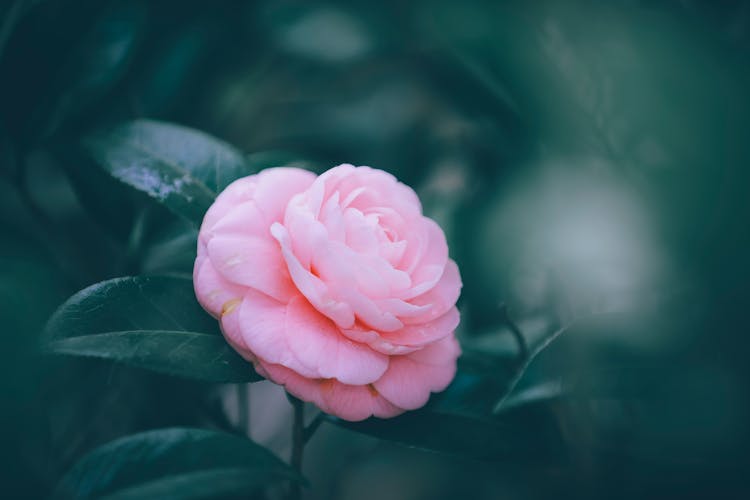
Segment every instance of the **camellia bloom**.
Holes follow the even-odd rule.
[[[233,182],[218,197],[205,216],[199,235],[194,275],[195,294],[204,308],[219,320],[226,339],[263,376],[285,387],[289,393],[345,420],[360,420],[371,416],[390,417],[425,405],[431,392],[442,391],[454,377],[460,349],[453,333],[460,320],[455,304],[462,286],[458,268],[450,258],[444,234],[436,223],[423,215],[415,192],[382,170],[342,164],[318,176],[296,168],[273,168]]]

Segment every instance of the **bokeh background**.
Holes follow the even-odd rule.
[[[559,327],[573,325],[538,358],[523,381],[545,409],[525,417],[516,439],[533,443],[551,424],[567,458],[564,466],[535,460],[532,446],[516,460],[474,461],[406,448],[324,424],[307,449],[305,472],[312,481],[306,499],[561,498],[746,498],[750,434],[749,293],[750,265],[750,2],[742,0],[413,1],[405,2],[8,0],[0,4],[0,252],[2,486],[6,498],[43,498],[73,461],[94,446],[127,433],[167,425],[233,426],[238,414],[236,392],[92,361],[50,359],[37,354],[44,321],[65,298],[90,283],[121,275],[191,270],[195,230],[101,171],[79,147],[82,135],[111,123],[141,117],[171,121],[204,130],[248,152],[283,151],[322,170],[343,162],[386,169],[419,192],[426,213],[442,224],[463,277],[461,340],[465,349],[497,360],[517,349],[507,321],[510,316],[531,345]],[[285,456],[288,452],[288,406],[280,390],[259,383],[250,393],[252,436]]]

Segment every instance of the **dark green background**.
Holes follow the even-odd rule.
[[[748,351],[750,198],[750,3],[743,1],[517,1],[313,2],[8,0],[0,5],[0,298],[3,488],[12,497],[44,497],[74,460],[95,445],[131,432],[169,425],[218,425],[224,418],[212,387],[103,363],[41,358],[37,349],[44,321],[67,296],[92,283],[117,276],[192,269],[194,234],[184,222],[107,175],[81,147],[81,138],[114,123],[139,118],[166,120],[203,130],[250,152],[284,150],[321,170],[345,162],[386,169],[417,190],[427,213],[443,226],[464,281],[459,336],[466,350],[486,356],[490,367],[514,348],[502,304],[532,344],[561,325],[574,325],[538,358],[521,384],[550,391],[513,429],[518,459],[478,463],[386,447],[365,458],[406,498],[633,498],[720,498],[746,495],[750,421]],[[331,490],[312,489],[312,497],[364,498],[373,488],[371,476],[346,468]],[[464,431],[458,425],[440,432],[460,443]],[[549,462],[540,450],[552,447],[566,459]],[[487,395],[493,384],[470,387]],[[409,433],[408,419],[397,430]]]

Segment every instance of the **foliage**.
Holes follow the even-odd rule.
[[[464,280],[459,337],[464,351],[455,381],[424,408],[393,419],[349,423],[328,416],[314,424],[439,453],[445,467],[443,496],[593,497],[735,496],[746,488],[741,468],[748,440],[747,365],[748,252],[750,89],[748,3],[591,1],[489,2],[199,2],[16,0],[0,7],[0,266],[4,359],[0,380],[9,397],[2,410],[10,456],[6,490],[19,496],[73,498],[205,498],[259,495],[270,485],[302,481],[300,475],[239,431],[216,400],[220,387],[262,380],[230,347],[193,295],[191,278],[198,224],[218,192],[235,179],[271,166],[292,165],[319,171],[344,161],[387,169],[418,190],[426,213],[441,223]]]

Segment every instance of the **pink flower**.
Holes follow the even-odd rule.
[[[225,189],[206,213],[200,232],[194,274],[195,293],[203,307],[219,320],[226,339],[263,376],[285,387],[289,393],[343,419],[357,421],[371,416],[390,417],[425,405],[431,392],[442,391],[454,377],[460,349],[453,333],[460,320],[455,304],[462,286],[458,268],[449,257],[444,233],[434,221],[422,215],[420,202],[413,190],[382,170],[342,164],[317,177],[308,171],[292,168],[275,168],[235,181]]]

